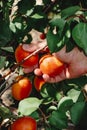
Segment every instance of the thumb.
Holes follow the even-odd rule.
[[[23,44],[23,46],[22,46],[24,50],[30,52],[34,52],[37,48],[37,46],[32,43],[30,44]]]

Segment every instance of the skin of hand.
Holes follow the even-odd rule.
[[[58,58],[63,62],[67,65],[66,66],[64,70],[58,75],[54,77],[50,77],[50,76],[46,74],[42,74],[41,70],[38,68],[37,67],[34,71],[35,74],[39,76],[42,75],[42,76],[46,82],[53,83],[54,83],[67,79],[76,78],[81,76],[87,73],[87,56],[82,52],[84,51],[81,51],[77,48],[79,47],[75,47],[72,51],[68,52],[66,52],[66,46],[64,46],[61,50],[56,53],[53,53],[54,56]]]
[[[64,62],[66,66],[64,70],[58,75],[54,77],[50,77],[50,76],[46,74],[42,74],[41,70],[38,68],[38,64],[37,64],[34,66],[30,68],[23,68],[25,73],[28,73],[34,71],[35,75],[40,76],[42,76],[46,82],[53,83],[54,83],[67,79],[76,78],[81,76],[87,73],[87,56],[82,52],[84,51],[79,50],[78,47],[75,47],[72,51],[68,52],[66,52],[66,46],[64,46],[61,50],[56,53],[53,53],[53,55],[59,59],[63,62]],[[23,45],[23,49],[28,51],[31,52],[32,52],[38,49],[47,45],[47,43],[45,39],[43,42],[33,43],[29,44],[25,44]]]

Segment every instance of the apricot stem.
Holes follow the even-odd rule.
[[[39,108],[40,113],[41,112],[44,122],[49,126],[49,124],[47,122],[47,118],[41,109]]]

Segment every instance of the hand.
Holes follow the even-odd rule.
[[[81,51],[76,47],[71,51],[67,53],[66,50],[66,46],[65,46],[58,52],[53,54],[54,56],[58,58],[63,62],[68,65],[66,67],[60,74],[60,75],[55,76],[57,77],[50,77],[50,76],[46,74],[42,74],[41,70],[38,68],[34,70],[34,73],[39,76],[39,75],[43,75],[42,76],[46,82],[54,83],[67,79],[75,78],[84,75],[82,74],[86,74],[87,70],[87,58],[83,52],[84,51]]]

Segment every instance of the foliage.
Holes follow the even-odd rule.
[[[87,38],[87,1],[83,0],[53,0],[55,1],[47,0],[42,0],[42,4],[37,4],[36,0],[22,0],[18,1],[12,0],[1,0],[0,3],[0,69],[6,69],[10,68],[14,73],[15,67],[13,67],[15,63],[15,58],[14,53],[17,46],[21,43],[25,43],[29,44],[32,40],[32,37],[30,33],[33,29],[43,33],[46,29],[46,34],[47,44],[51,52],[51,53],[59,51],[65,44],[67,47],[67,52],[72,50],[74,46],[78,46],[87,56],[87,44],[86,46]],[[39,127],[40,122],[44,122],[42,124],[46,130],[61,130],[69,127],[68,126],[70,121],[74,127],[79,126],[84,129],[87,128],[87,122],[86,124],[87,116],[87,108],[86,95],[83,89],[87,81],[87,76],[82,76],[82,77],[74,79],[69,80],[65,80],[61,82],[53,84],[48,83],[44,84],[40,92],[36,91],[33,84],[33,89],[30,97],[19,102],[14,100],[12,106],[6,106],[3,102],[3,100],[0,101],[0,123],[1,125],[4,119],[9,119],[9,124],[14,118],[19,117],[23,115],[29,115],[34,117],[37,121]],[[0,78],[0,100],[3,93],[7,90],[6,87],[7,80],[8,78],[2,81],[3,78]],[[30,73],[28,76],[33,82],[34,74]],[[21,67],[18,67],[17,73],[21,74]],[[17,109],[17,115],[16,115],[12,108]],[[16,10],[16,6],[18,7]]]

